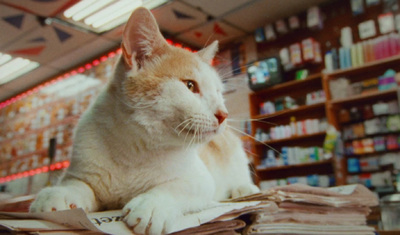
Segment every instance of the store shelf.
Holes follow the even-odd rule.
[[[355,154],[345,154],[343,155],[349,158],[351,157],[356,158],[369,157],[378,155],[382,155],[386,153],[390,153],[399,152],[400,150],[400,148],[396,148],[398,149],[388,149],[381,151],[377,151],[365,153]]]
[[[396,130],[398,131],[381,132],[380,133],[368,134],[361,137],[352,138],[344,139],[345,142],[350,142],[356,140],[360,140],[368,138],[376,137],[381,136],[385,136],[389,135],[398,134],[400,133],[400,130]]]
[[[317,166],[327,164],[333,163],[332,162],[329,158],[328,160],[324,160],[320,161],[306,163],[289,165],[280,166],[264,168],[257,168],[257,171],[261,172],[264,171],[273,171],[285,169],[299,168],[313,166]]]
[[[264,169],[256,169],[258,176],[264,180],[284,178],[295,176],[305,176],[313,174],[324,174],[322,175],[331,174],[334,172],[332,159],[327,159],[329,160],[325,160],[300,164],[273,167],[269,167]]]
[[[310,105],[304,105],[297,107],[299,108],[292,109],[288,109],[276,112],[271,114],[265,115],[258,115],[251,118],[255,119],[258,119],[263,120],[270,119],[278,117],[287,116],[294,116],[299,113],[303,113],[325,108],[325,103],[323,102],[319,103],[318,103]]]
[[[322,75],[321,73],[317,73],[309,76],[307,78],[300,80],[294,80],[278,84],[271,87],[265,90],[257,92],[254,94],[259,95],[265,93],[269,94],[282,92],[282,91],[286,92],[295,88],[298,89],[299,86],[305,86],[309,85],[313,83],[318,83],[321,79]]]
[[[383,114],[375,115],[374,116],[369,118],[365,118],[354,120],[352,120],[344,122],[340,122],[340,125],[345,126],[350,126],[356,124],[364,123],[366,121],[371,120],[376,118],[392,116],[396,115],[400,115],[400,113],[396,112],[394,113],[387,113]]]
[[[274,102],[287,96],[297,101],[298,104],[304,104],[307,94],[318,92],[323,90],[322,77],[322,73],[316,73],[303,80],[295,80],[286,82],[249,94],[250,108],[250,115],[252,119],[252,133],[254,134],[259,130],[265,133],[269,132],[271,127],[279,125],[289,125],[293,116],[296,122],[307,120],[320,120],[326,118],[326,102],[324,101],[308,105],[300,105],[296,108],[283,110],[270,114],[259,114],[260,110],[260,105],[268,101]],[[307,163],[296,165],[283,166],[257,170],[257,174],[258,182],[265,180],[278,179],[290,177],[305,176],[312,174],[333,174],[333,163],[330,159],[326,161]],[[303,148],[312,147],[321,147],[325,136],[327,132],[319,132],[317,133],[295,136],[288,138],[278,139],[261,142],[253,141],[255,165],[260,165],[265,152],[266,148],[273,148],[280,152],[282,147],[286,147],[295,146]]]
[[[32,134],[39,133],[40,133],[51,128],[53,128],[61,125],[65,125],[77,122],[78,121],[80,116],[79,115],[75,115],[73,116],[68,116],[61,120],[59,120],[50,124],[36,129],[32,129],[27,131],[23,133],[19,133],[16,135],[10,138],[5,139],[1,141],[0,140],[0,145],[3,144],[8,143],[15,140],[23,138]]]
[[[316,138],[318,139],[323,138],[326,134],[326,132],[320,132],[311,134],[295,136],[289,138],[285,138],[272,140],[261,142],[256,142],[257,145],[265,145],[284,144],[286,143],[299,141],[302,140],[311,139],[309,140]]]
[[[400,54],[395,56],[367,63],[361,66],[345,69],[338,70],[331,73],[326,73],[325,76],[331,79],[334,78],[346,75],[346,76],[355,74],[367,71],[367,70],[380,69],[381,66],[394,66],[398,67],[398,66],[400,62]]]
[[[393,164],[388,165],[380,166],[380,169],[370,170],[366,170],[359,172],[350,172],[347,174],[353,176],[356,175],[371,174],[394,170],[394,168]]]
[[[12,162],[16,160],[20,160],[29,158],[35,155],[40,155],[47,154],[49,150],[47,149],[49,148],[44,148],[32,152],[19,155],[10,159],[3,160],[2,163]],[[69,141],[71,142],[60,144],[59,144],[56,146],[57,150],[64,149],[72,146],[72,141]]]
[[[328,101],[332,105],[341,105],[352,104],[356,105],[358,103],[375,100],[379,98],[380,99],[396,96],[397,94],[397,88],[393,88],[393,89],[382,91],[373,92],[365,94],[358,95],[346,98]]]

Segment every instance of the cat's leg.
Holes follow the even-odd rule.
[[[233,198],[237,198],[253,194],[260,192],[260,190],[257,186],[252,183],[248,183],[235,187],[231,192],[231,197]]]
[[[122,211],[125,215],[124,220],[129,226],[133,228],[134,232],[138,234],[166,234],[174,231],[184,213],[190,211],[197,211],[212,203],[212,198],[215,190],[215,186],[213,183],[201,185],[201,182],[190,182],[190,180],[184,179],[177,179],[157,186],[151,190],[136,197],[126,204]],[[206,178],[205,182],[209,182]],[[212,180],[211,176],[208,177]]]
[[[230,193],[232,198],[236,198],[258,193],[260,190],[254,183],[251,176],[252,174],[247,156],[247,155],[243,149],[239,144],[231,157],[231,166],[229,170],[231,175],[230,177],[233,181],[233,186]]]
[[[30,207],[30,212],[44,212],[65,210],[77,208],[83,208],[86,212],[97,211],[99,206],[94,193],[90,186],[83,182],[79,180],[75,179],[69,179],[64,181],[58,186],[48,187],[41,190],[36,197],[36,198]]]

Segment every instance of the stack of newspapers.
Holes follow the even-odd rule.
[[[362,185],[355,185],[327,188],[318,188],[299,184],[277,187],[249,196],[212,204],[200,211],[189,212],[177,221],[172,234],[234,234],[238,232],[245,234],[374,234],[374,229],[366,225],[366,217],[370,211],[370,207],[378,205],[378,201],[374,194]],[[81,209],[74,209],[65,211],[34,213],[20,213],[0,212],[0,232],[46,234],[78,233],[83,234],[103,233],[110,234],[133,234],[132,229],[125,225],[121,210],[86,213]],[[245,216],[247,220],[242,220]],[[248,220],[249,215],[252,219]]]
[[[273,213],[266,211],[256,212],[251,225],[247,227],[245,234],[332,234],[374,234],[374,228],[367,226],[367,217],[370,212],[370,207],[378,205],[378,199],[374,194],[362,185],[350,185],[338,187],[324,188],[311,187],[306,185],[297,184],[278,187],[263,192],[258,195],[253,195],[243,198],[238,199],[235,201],[264,200],[272,201],[276,203],[279,209]]]

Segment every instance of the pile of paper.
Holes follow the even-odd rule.
[[[172,232],[176,235],[191,234],[200,234],[204,235],[217,233],[232,234],[239,229],[243,229],[246,225],[244,221],[238,219],[241,215],[252,214],[253,221],[243,230],[239,230],[246,234],[374,234],[374,230],[366,225],[366,217],[370,211],[369,207],[377,205],[378,201],[374,194],[362,185],[356,185],[328,188],[318,188],[297,184],[281,187],[276,187],[260,193],[224,202],[211,204],[203,210],[187,213],[177,222]],[[0,212],[0,232],[7,231],[41,234],[56,233],[81,233],[133,234],[123,221],[123,216],[121,210],[99,212],[86,214],[82,209],[75,209],[65,211],[38,213],[12,213]]]
[[[85,234],[97,233],[116,234],[120,235],[127,234],[133,234],[132,230],[123,221],[123,216],[121,210],[98,212],[87,214],[80,208],[71,210],[53,212],[31,213],[20,213],[0,212],[0,234],[2,231],[32,233],[36,234],[59,233],[63,232]],[[249,201],[247,202],[228,202],[211,204],[206,208],[200,211],[192,212],[186,214],[178,220],[173,232],[180,235],[185,234],[209,234],[233,232],[246,226],[245,222],[235,219],[241,215],[259,211],[269,211],[274,212],[279,210],[274,202],[262,201]]]
[[[253,223],[246,230],[246,234],[275,234],[279,233],[288,234],[374,234],[374,228],[367,226],[366,218],[370,211],[370,207],[378,205],[378,199],[374,194],[362,185],[352,185],[328,188],[317,188],[298,184],[279,187],[276,187],[270,190],[254,195],[236,200],[237,201],[262,200],[268,200],[276,202],[279,208],[277,212],[273,213],[265,212],[259,212],[254,216]]]

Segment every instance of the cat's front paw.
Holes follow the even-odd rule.
[[[52,187],[46,188],[39,192],[39,193],[36,197],[35,201],[31,204],[30,208],[30,212],[45,212],[65,210],[77,208],[82,208],[86,211],[92,211],[93,204],[89,198],[91,196],[86,197],[82,197],[82,195],[67,187],[58,186],[56,187]]]
[[[256,186],[253,184],[245,184],[247,185],[242,185],[232,190],[231,195],[232,193],[232,198],[236,198],[245,196],[253,194],[260,192],[260,189]]]
[[[173,205],[177,205],[174,201],[167,197],[164,197],[160,195],[156,195],[148,193],[144,193],[134,198],[123,208],[123,212],[125,215],[124,220],[128,226],[132,227],[135,233],[140,234],[165,234],[171,232],[173,224],[176,223],[176,219],[182,214],[178,208]]]

